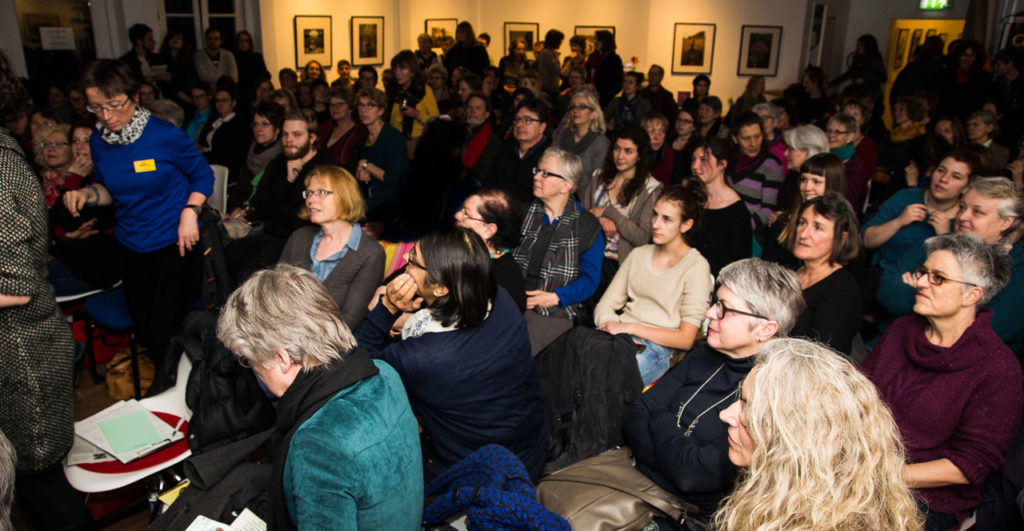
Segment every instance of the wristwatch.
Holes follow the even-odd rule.
[[[184,207],[193,210],[197,216],[198,217],[200,216],[202,211],[202,206],[193,204],[189,204]]]

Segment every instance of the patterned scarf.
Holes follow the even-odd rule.
[[[522,242],[513,252],[513,257],[522,272],[528,271],[532,255],[536,252],[544,252],[539,275],[539,285],[534,288],[544,291],[551,291],[575,281],[579,275],[580,239],[578,222],[581,212],[573,200],[568,201],[561,217],[551,226],[547,226],[544,221],[544,205],[536,199],[527,210],[522,227]],[[547,316],[555,312],[563,312],[569,319],[574,318],[580,308],[579,303],[564,307],[536,308],[537,313]],[[548,244],[546,250],[534,250],[541,233],[545,229],[554,231]]]
[[[96,128],[100,134],[103,141],[110,145],[128,145],[133,143],[140,138],[151,116],[150,111],[137,104],[131,120],[124,127],[117,131],[114,131],[110,129],[100,121],[97,121]]]

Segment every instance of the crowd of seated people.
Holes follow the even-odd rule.
[[[221,314],[220,336],[285,405],[288,391],[329,380],[332,400],[294,405],[323,413],[295,424],[284,470],[284,517],[301,526],[324,521],[324,505],[304,505],[308,489],[341,488],[310,469],[336,465],[307,446],[340,433],[323,418],[382,394],[355,432],[382,421],[394,432],[367,445],[400,456],[377,489],[401,489],[429,481],[488,443],[502,444],[521,460],[533,481],[540,480],[553,431],[534,357],[559,355],[556,340],[575,329],[630,337],[643,391],[624,419],[609,419],[633,450],[637,469],[664,490],[699,506],[698,520],[735,530],[784,521],[800,504],[771,500],[771,473],[798,483],[785,460],[829,467],[821,453],[808,462],[779,429],[809,437],[821,428],[787,417],[778,407],[803,407],[774,380],[818,362],[847,396],[828,396],[838,409],[873,400],[862,420],[885,439],[867,449],[833,434],[825,451],[868,452],[856,466],[892,484],[877,516],[851,504],[830,506],[831,520],[791,514],[791,521],[815,526],[950,529],[981,505],[983,484],[1001,470],[1021,417],[1024,309],[1024,173],[1022,52],[1003,49],[990,65],[980,42],[922,43],[885,98],[885,67],[873,35],[861,35],[849,71],[830,82],[820,67],[810,65],[791,86],[768,88],[764,77],[751,77],[742,95],[714,94],[708,76],[695,76],[690,97],[678,102],[663,86],[664,67],[625,73],[612,32],[598,30],[589,56],[584,39],[569,39],[570,56],[559,57],[565,34],[552,28],[535,54],[522,40],[509,43],[508,56],[492,57],[467,20],[437,54],[428,35],[393,56],[384,71],[340,61],[335,72],[315,61],[272,77],[247,31],[233,36],[208,28],[203,49],[193,51],[181,32],[170,32],[158,52],[151,28],[138,24],[127,32],[132,49],[118,60],[98,59],[68,86],[35,87],[37,104],[5,108],[0,136],[21,150],[39,185],[50,253],[42,273],[60,294],[123,283],[130,314],[161,375],[170,340],[197,299],[204,266],[217,259],[237,290]],[[424,499],[419,491],[379,506],[356,504],[352,517],[382,519]],[[319,284],[308,313],[290,317],[288,290]],[[329,353],[288,341],[285,335],[311,333],[329,327]],[[214,165],[227,168],[226,203],[212,206]],[[203,253],[200,237],[216,230],[220,253]],[[335,375],[340,362],[360,366],[357,381]],[[804,503],[823,503],[811,487],[793,487]],[[0,423],[21,453],[21,425]],[[9,276],[0,257],[0,297],[20,294],[1,280]],[[348,436],[329,445],[341,458],[355,442]],[[253,304],[282,304],[266,315],[251,314]],[[816,342],[774,344],[787,335]],[[419,420],[419,442],[408,429],[411,417]],[[919,501],[908,513],[908,488]],[[879,396],[863,396],[868,380]]]

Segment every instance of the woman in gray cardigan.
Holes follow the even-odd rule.
[[[610,140],[605,136],[606,128],[604,115],[595,92],[581,88],[573,96],[561,129],[556,134],[554,141],[555,147],[578,155],[583,163],[583,177],[577,189],[584,190],[588,188],[594,172],[601,167],[610,146]]]
[[[615,134],[602,168],[595,173],[580,197],[582,205],[600,221],[605,234],[605,263],[612,259],[617,264],[626,258],[633,248],[650,243],[652,231],[653,206],[663,186],[652,176],[653,157],[647,132],[638,126],[632,126]]]
[[[309,175],[304,193],[305,205],[300,215],[314,223],[296,230],[290,235],[279,261],[308,270],[321,281],[338,306],[344,321],[352,329],[357,328],[365,315],[372,293],[383,280],[385,254],[378,242],[364,232],[355,222],[365,216],[365,205],[354,177],[344,169],[336,166],[318,166]]]

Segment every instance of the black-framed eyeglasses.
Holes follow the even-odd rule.
[[[242,356],[236,356],[236,359],[240,366],[250,369],[253,367],[252,362],[248,359]]]
[[[132,99],[126,96],[124,101],[119,103],[111,103],[104,105],[95,106],[91,105],[86,106],[87,111],[94,114],[99,114],[103,112],[109,113],[119,111],[126,107]]]
[[[415,266],[421,269],[426,272],[428,271],[427,267],[417,260],[417,255],[414,247],[408,251],[406,255],[406,262]]]
[[[539,123],[543,121],[540,119],[528,116],[518,116],[513,119],[515,124],[529,124],[533,122]]]
[[[303,199],[309,199],[312,195],[322,199],[328,196],[333,194],[333,191],[324,189],[320,189],[318,190],[303,190],[302,195]]]
[[[544,178],[554,177],[559,178],[565,180],[569,180],[562,175],[545,170],[535,166],[532,170],[533,175],[540,174]]]
[[[716,319],[724,319],[726,313],[732,312],[733,313],[766,320],[770,320],[769,318],[761,315],[748,312],[727,307],[724,302],[718,299],[717,295],[713,295],[711,302],[711,306],[714,310],[713,316],[714,315]]]
[[[946,277],[935,271],[931,271],[922,266],[913,269],[910,273],[915,281],[919,280],[923,276],[927,276],[929,283],[934,286],[940,286],[947,281],[968,285],[973,287],[977,287],[977,284],[961,280],[954,279]]]

